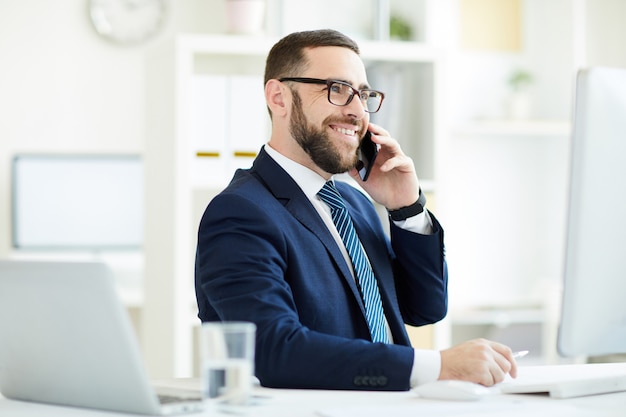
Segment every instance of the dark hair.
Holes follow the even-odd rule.
[[[310,48],[329,46],[345,47],[353,51],[358,55],[360,54],[359,48],[355,41],[340,32],[329,29],[306,31],[292,33],[284,37],[273,46],[268,55],[265,68],[264,85],[270,79],[293,76],[299,76],[308,65],[304,52],[305,49]]]

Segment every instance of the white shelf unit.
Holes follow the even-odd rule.
[[[194,374],[193,354],[194,350],[193,330],[198,324],[194,287],[194,263],[197,228],[201,214],[212,196],[228,184],[235,166],[249,167],[253,156],[237,157],[227,140],[219,141],[209,157],[198,157],[192,136],[198,133],[194,126],[193,83],[203,77],[238,80],[242,77],[258,77],[260,93],[266,55],[277,39],[226,35],[180,35],[172,42],[153,51],[147,62],[147,132],[145,149],[146,183],[146,225],[144,299],[142,330],[144,355],[152,377],[189,376]],[[406,153],[414,158],[420,176],[429,192],[436,190],[436,165],[442,105],[437,92],[441,87],[441,64],[438,52],[422,44],[407,42],[360,41],[360,47],[371,84],[387,93],[387,99],[375,120],[390,130],[402,145]],[[258,105],[258,114],[239,114],[239,121],[269,119],[265,105]],[[269,131],[250,131],[256,152],[269,138]],[[390,76],[394,79],[388,86],[378,87],[375,80],[388,80]],[[216,94],[213,104],[228,100]]]

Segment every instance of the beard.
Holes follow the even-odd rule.
[[[297,92],[292,90],[293,101],[292,110],[292,115],[290,123],[290,132],[292,136],[303,150],[307,153],[313,162],[320,168],[326,172],[332,174],[338,174],[346,172],[357,165],[358,159],[358,149],[355,149],[353,154],[344,156],[333,141],[329,138],[328,133],[309,124],[302,107],[302,101],[300,96]],[[334,121],[339,121],[329,117],[323,121],[323,127]],[[357,125],[355,121],[351,120],[341,120],[342,123],[348,123]]]

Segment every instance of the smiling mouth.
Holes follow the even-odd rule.
[[[349,129],[338,127],[332,127],[332,129],[342,134],[344,134],[350,136],[356,136],[357,130],[358,129]]]

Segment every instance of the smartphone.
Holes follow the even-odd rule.
[[[366,181],[368,178],[376,158],[378,154],[378,145],[371,140],[371,132],[367,131],[364,137],[361,142],[359,150],[359,162],[357,166],[360,177],[362,181]]]

